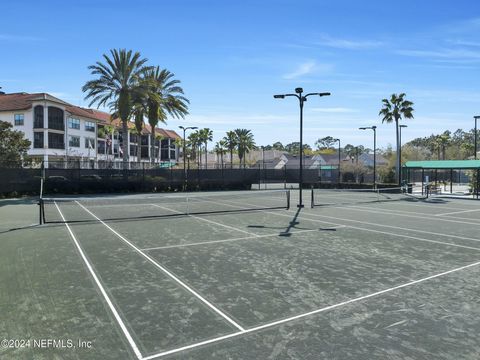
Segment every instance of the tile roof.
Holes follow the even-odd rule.
[[[59,103],[65,105],[69,105],[69,104],[57,98],[46,93],[38,93],[30,94],[21,92],[23,93],[0,94],[0,111],[11,111],[26,110],[32,107],[32,102],[46,100]]]

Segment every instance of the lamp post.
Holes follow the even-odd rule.
[[[398,185],[401,185],[402,179],[402,128],[406,128],[409,126],[405,125],[399,125],[399,165],[399,178],[400,184]]]
[[[184,175],[184,190],[186,189],[187,185],[187,177],[186,158],[186,131],[190,129],[192,130],[197,129],[199,128],[194,126],[193,127],[189,127],[179,126],[179,128],[183,130],[183,155]]]
[[[341,165],[341,141],[338,137],[337,139],[334,139],[334,141],[338,142],[338,184],[340,184],[341,180],[340,163]]]
[[[365,130],[369,129],[373,130],[374,136],[374,150],[373,169],[373,188],[376,189],[376,132],[377,126],[373,126],[369,127],[362,127],[358,128],[361,130]]]
[[[303,110],[304,102],[307,101],[307,97],[312,96],[329,96],[330,94],[329,92],[315,93],[309,93],[305,95],[302,95],[304,89],[299,87],[295,89],[295,94],[290,94],[274,95],[274,99],[283,99],[286,97],[295,97],[299,100],[300,114],[300,141],[299,158],[300,162],[299,175],[299,204],[296,206],[299,208],[304,208],[302,196],[303,178]]]
[[[480,116],[474,116],[475,124],[474,132],[475,130],[474,137],[474,149],[475,153],[474,155],[474,159],[477,160],[477,138],[478,134],[477,125],[477,120],[480,119]]]

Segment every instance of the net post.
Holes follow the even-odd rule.
[[[312,186],[311,191],[311,208],[314,208],[314,189]]]
[[[44,215],[43,196],[43,184],[44,180],[42,177],[40,180],[40,189],[38,205],[39,205],[39,225],[45,224],[44,223]]]
[[[258,186],[259,188],[257,189],[261,190],[261,168],[259,163],[258,166]]]
[[[288,190],[286,191],[287,197],[287,205],[286,209],[289,210],[290,208],[290,190]]]
[[[186,215],[189,215],[190,214],[189,209],[189,198],[187,195],[186,200]]]

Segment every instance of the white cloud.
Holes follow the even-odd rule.
[[[315,41],[315,44],[325,46],[342,49],[355,50],[367,49],[376,48],[383,46],[384,44],[383,42],[374,40],[351,40],[336,38],[324,34],[320,36],[319,40]]]
[[[429,58],[444,59],[451,59],[455,60],[462,59],[480,60],[480,51],[476,51],[465,49],[440,49],[438,50],[398,50],[394,52],[398,54],[406,56],[417,57]]]
[[[462,46],[473,47],[480,47],[480,42],[476,41],[472,41],[463,39],[451,39],[446,41],[452,44]]]
[[[282,78],[289,80],[296,79],[306,75],[309,75],[320,72],[327,72],[331,70],[333,66],[329,64],[319,64],[313,60],[309,60],[297,66],[297,68],[292,72],[283,75]]]
[[[316,63],[313,61],[310,61],[303,63],[298,66],[297,69],[290,73],[283,75],[284,80],[285,79],[294,79],[311,73],[314,71]]]

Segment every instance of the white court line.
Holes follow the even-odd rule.
[[[197,216],[189,214],[186,214],[187,215],[193,218],[204,221],[233,230],[240,232],[242,232],[251,236],[257,237],[260,235],[250,232],[231,226],[207,219]],[[175,213],[184,214],[185,213],[169,208],[155,204],[152,203],[149,205],[161,208],[165,210],[170,211]],[[207,201],[205,200],[205,202],[209,202]]]
[[[325,217],[335,219],[333,220],[338,220],[352,222],[380,227],[395,229],[406,231],[421,233],[432,235],[458,239],[471,241],[480,242],[480,239],[467,237],[462,236],[439,233],[429,231],[414,229],[402,227],[397,226],[373,223],[357,220],[341,218],[328,216],[324,215],[309,213],[304,213],[304,215],[318,217]]]
[[[434,240],[411,236],[371,229],[349,225],[339,224],[330,223],[331,224],[339,226],[344,225],[345,227],[365,231],[370,232],[379,233],[392,236],[406,238],[426,242],[434,243],[439,244],[450,246],[463,248],[480,251],[480,248],[473,247]],[[323,217],[342,221],[349,221],[377,226],[382,226],[377,224],[360,221],[346,219],[317,214],[304,213],[297,218],[303,219],[309,221],[325,223],[329,223],[327,222],[315,219],[305,218],[305,216]],[[290,218],[292,216],[274,212],[264,211],[267,213],[279,216],[288,217]],[[417,231],[406,228],[402,230]],[[480,240],[470,239],[466,238],[469,240],[480,241]],[[294,212],[290,209],[290,213]],[[426,232],[424,232],[432,234],[434,233]],[[254,206],[254,204],[248,204]]]
[[[378,233],[391,236],[404,238],[416,240],[424,242],[434,243],[443,245],[456,247],[463,248],[480,251],[480,248],[471,247],[469,246],[451,243],[435,240],[428,239],[412,236],[383,231],[371,229],[355,226],[349,225],[345,225],[345,227],[358,230],[369,232]],[[344,221],[351,221],[345,219],[326,216],[314,214],[304,214],[304,216],[299,216],[299,218],[304,220],[316,222],[317,221],[324,222],[316,219],[306,218],[305,215],[307,216],[324,217]],[[375,225],[371,223],[362,222],[360,223]],[[290,215],[278,214],[280,216],[288,216]],[[341,223],[336,225],[342,225]]]
[[[246,334],[272,327],[320,313],[374,297],[400,289],[415,285],[423,282],[437,278],[473,267],[480,265],[480,261],[443,272],[396,286],[366,295],[355,298],[335,304],[287,318],[262,325],[247,329],[246,330],[219,337],[196,343],[144,357],[142,360],[150,360],[168,355],[195,348],[212,343]]]
[[[430,216],[408,215],[409,214],[396,213],[394,214],[390,213],[386,215],[393,215],[406,217],[419,219],[432,220],[436,220],[444,222],[448,222],[465,224],[474,225],[478,226],[480,223],[476,223],[472,222],[455,220],[446,218],[438,218]],[[387,214],[381,210],[374,210],[366,207],[354,206],[328,206],[331,208],[343,209],[357,211],[361,210],[361,211],[380,214]]]
[[[450,214],[462,213],[469,212],[480,211],[480,209],[468,210],[464,210],[456,212],[429,215],[428,213],[411,211],[394,209],[382,207],[377,207],[373,208],[365,207],[365,205],[345,205],[346,207],[351,208],[355,208],[369,210],[376,210],[389,213],[396,214],[417,214],[425,217],[426,216],[430,218],[430,216],[442,217],[445,216],[449,219],[469,220],[473,220],[473,219],[451,216],[447,216]],[[339,206],[334,206],[337,208]]]
[[[468,210],[458,211],[446,213],[437,214],[434,216],[442,216],[458,214],[462,213],[473,212],[480,211],[480,209],[471,209],[473,210]]]
[[[192,294],[196,297],[212,310],[222,317],[239,330],[244,331],[244,328],[207,300],[167,269],[148,255],[142,251],[123,236],[122,235],[99,218],[92,212],[76,200],[76,203],[80,206],[87,212],[95,218],[131,247],[155,266],[161,270],[171,278]]]
[[[105,290],[84,253],[81,247],[69,225],[66,221],[64,216],[56,202],[54,202],[55,205],[70,234],[70,235],[76,246],[83,260],[94,280],[114,316],[131,347],[138,359],[142,359],[142,356],[137,346],[124,323]]]
[[[206,244],[229,242],[261,238],[270,237],[280,236],[280,233],[270,233],[272,234],[267,234],[255,236],[242,237],[238,238],[224,239],[220,240],[202,241],[194,243],[180,244],[146,248],[141,249],[142,251],[146,251],[164,249],[176,248],[194,246],[198,246]],[[292,234],[302,233],[309,232],[317,232],[321,230],[317,229],[306,229],[304,230],[298,230],[291,233]],[[342,227],[346,227],[343,225],[341,226],[334,226],[328,229],[334,229]]]

